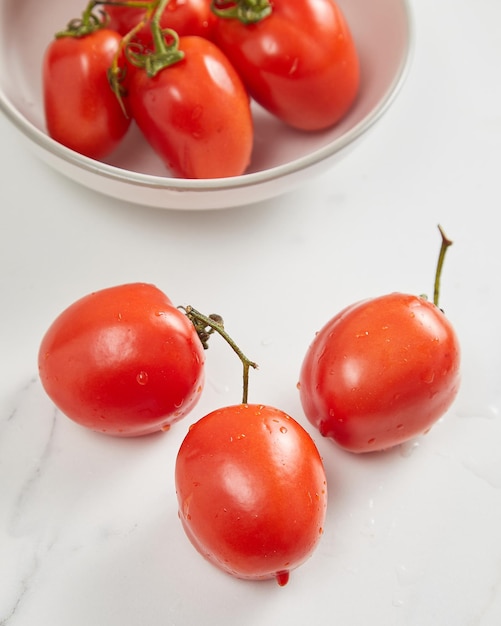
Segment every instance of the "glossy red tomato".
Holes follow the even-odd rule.
[[[191,427],[180,448],[176,463],[175,476],[180,518],[187,536],[198,551],[207,559],[222,570],[239,578],[258,580],[275,578],[280,585],[286,584],[290,571],[302,564],[313,552],[322,534],[326,510],[327,495],[326,478],[321,458],[310,436],[297,422],[280,410],[267,406],[242,404],[219,409],[204,417]]]
[[[81,37],[66,36],[54,39],[47,48],[43,62],[43,93],[46,124],[49,135],[55,140],[69,148],[94,159],[100,159],[107,156],[117,147],[129,128],[130,120],[123,112],[117,99],[108,82],[107,72],[120,45],[121,38],[116,32],[106,29],[99,29],[92,33]]]
[[[334,125],[344,116],[353,104],[359,88],[359,64],[357,51],[348,25],[338,6],[331,0],[271,0],[272,13],[255,24],[246,25],[236,19],[219,18],[215,30],[215,41],[228,56],[239,73],[253,98],[265,108],[292,126],[305,130],[318,130]],[[214,5],[229,4],[223,0]],[[253,4],[244,0],[240,4]]]
[[[358,303],[346,308],[328,322],[315,337],[307,352],[302,365],[299,382],[300,397],[306,416],[324,435],[333,439],[342,447],[354,452],[365,452],[386,449],[427,431],[449,408],[458,391],[460,376],[460,348],[455,331],[442,311],[430,302],[420,297],[398,293],[388,295]]]
[[[164,293],[151,284],[132,283],[97,291],[78,300],[60,314],[50,327],[42,340],[38,356],[41,382],[49,396],[61,411],[76,422],[91,429],[119,436],[137,436],[163,430],[186,415],[198,401],[203,384],[204,370],[204,350],[192,323],[175,307]]]
[[[253,125],[248,95],[239,77],[226,57],[213,43],[200,37],[184,37],[179,40],[179,48],[185,55],[184,59],[165,68],[151,78],[142,68],[131,71],[128,81],[128,105],[137,124],[148,141],[174,174],[188,178],[217,178],[241,175],[249,165],[253,142]]]

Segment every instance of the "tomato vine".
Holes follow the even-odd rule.
[[[218,333],[227,343],[237,355],[241,362],[243,367],[243,381],[242,404],[247,404],[248,398],[249,374],[250,368],[257,369],[258,365],[246,356],[226,331],[222,317],[216,314],[206,316],[189,305],[185,307],[179,307],[193,324],[204,348],[208,349],[208,340],[214,332]]]
[[[439,304],[440,282],[445,257],[447,250],[453,243],[446,235],[442,227],[438,224],[438,229],[439,229],[442,240],[438,258],[435,276],[434,289],[434,294],[433,301],[438,308]]]
[[[269,16],[272,12],[272,7],[269,0],[213,0],[211,7],[214,14],[221,18],[230,19],[236,19],[245,24],[253,24],[258,22]]]

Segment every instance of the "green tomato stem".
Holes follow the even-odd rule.
[[[154,0],[150,1],[146,0],[136,0],[138,1],[130,0],[117,1],[113,0],[96,0],[94,4],[99,4],[107,6],[116,6],[130,8],[143,8],[148,11],[153,11],[158,5],[160,0]]]
[[[193,324],[205,350],[208,348],[208,339],[215,331],[223,338],[238,356],[243,366],[243,384],[242,403],[247,405],[248,397],[249,373],[250,368],[257,369],[258,365],[247,357],[245,355],[225,330],[222,318],[217,315],[206,316],[201,313],[189,305],[186,307],[178,307],[183,311]]]
[[[97,16],[94,10],[101,2],[98,0],[90,0],[87,6],[83,12],[80,18],[72,19],[67,25],[65,29],[56,33],[54,38],[58,39],[66,37],[71,37],[78,38],[86,36],[106,26],[107,22],[106,16],[103,14]]]
[[[438,225],[442,240],[436,269],[434,287],[434,297],[433,301],[435,306],[439,307],[440,281],[445,257],[447,250],[454,242],[448,238],[440,225]]]
[[[179,36],[173,29],[162,29],[160,25],[160,20],[162,15],[170,0],[160,0],[149,10],[154,14],[151,18],[150,25],[154,48],[152,52],[143,53],[142,45],[137,51],[133,42],[126,46],[125,50],[128,60],[136,66],[144,69],[150,79],[167,67],[181,61],[184,57],[184,52],[179,49]],[[169,43],[167,43],[166,36],[169,35]]]
[[[224,19],[236,19],[246,25],[256,23],[269,16],[272,12],[272,7],[269,0],[212,0],[211,7],[212,12],[217,16]]]

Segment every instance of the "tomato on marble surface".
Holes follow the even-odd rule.
[[[121,36],[108,28],[104,28],[102,23],[86,15],[81,22],[70,23],[68,29],[57,34],[46,50],[43,61],[43,93],[44,109],[47,131],[54,140],[79,153],[94,159],[102,159],[111,153],[119,144],[127,132],[131,121],[124,113],[120,104],[108,81],[108,71],[120,49],[121,43]]]
[[[326,513],[327,493],[326,478],[321,458],[312,439],[300,424],[282,411],[272,407],[253,404],[240,404],[219,409],[207,415],[192,425],[181,446],[176,462],[175,477],[180,519],[190,542],[209,562],[235,577],[253,580],[276,579],[281,586],[287,583],[290,572],[310,558],[321,537]]]
[[[366,452],[386,449],[427,431],[450,407],[459,389],[460,373],[460,349],[458,339],[450,322],[439,308],[424,298],[407,294],[393,293],[351,305],[332,318],[315,337],[307,352],[302,365],[299,381],[300,398],[307,418],[319,429],[322,435],[330,437],[342,447],[353,452]]]
[[[253,98],[266,109],[290,125],[302,130],[317,130],[329,127],[340,121],[353,104],[359,89],[360,73],[357,49],[348,24],[340,9],[333,0],[243,0],[214,0],[213,7],[219,18],[215,26],[215,40],[234,65]]]
[[[404,442],[428,431],[453,403],[460,386],[460,344],[454,328],[438,304],[442,269],[446,251],[452,243],[439,225],[442,240],[435,275],[433,303],[423,296],[400,293],[393,293],[352,304],[333,317],[315,336],[305,355],[301,368],[298,385],[302,405],[307,418],[325,436],[331,438],[344,448],[357,453],[383,450]]]
[[[112,435],[127,437],[144,435],[166,429],[190,412],[199,400],[204,382],[204,349],[193,323],[155,286],[143,283],[131,283],[97,291],[73,303],[56,318],[42,339],[38,357],[40,379],[47,393],[57,407],[68,417],[85,427]]]

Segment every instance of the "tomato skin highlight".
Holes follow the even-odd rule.
[[[331,0],[272,0],[272,13],[258,23],[246,25],[235,19],[219,19],[215,28],[215,40],[237,69],[252,97],[265,108],[288,124],[301,130],[321,130],[336,124],[348,112],[358,93],[360,78],[358,54],[347,22],[338,6]]]
[[[432,303],[420,297],[398,293],[393,293],[349,306],[334,317],[318,332],[307,351],[301,369],[299,380],[300,399],[306,416],[322,433],[347,450],[358,453],[387,449],[426,432],[448,410],[457,394],[460,382],[460,346],[455,331],[443,312]]]
[[[191,427],[180,448],[176,462],[175,477],[180,519],[188,537],[196,549],[211,563],[235,577],[252,580],[276,579],[281,586],[287,583],[289,573],[310,557],[322,536],[327,500],[326,478],[321,458],[311,437],[294,419],[274,407],[258,405],[235,405],[214,411],[197,422]]]
[[[45,390],[56,406],[68,417],[85,427],[112,435],[125,437],[140,436],[166,429],[190,412],[198,401],[204,380],[204,350],[192,323],[175,307],[164,293],[152,285],[141,283],[133,283],[101,290],[85,296],[68,307],[56,318],[42,339],[38,356],[40,378]]]
[[[44,108],[47,131],[50,137],[69,148],[92,159],[102,159],[111,153],[119,144],[127,132],[131,120],[123,113],[118,100],[108,83],[107,72],[120,45],[121,36],[108,29],[99,29],[91,34],[81,37],[66,36],[53,40],[46,49],[43,61],[43,92]]]
[[[173,174],[187,178],[215,178],[235,176],[243,173],[250,162],[253,143],[253,124],[248,95],[239,77],[225,55],[211,42],[199,37],[185,37],[179,39],[179,48],[186,54],[184,59],[164,69],[150,79],[142,68],[132,70],[129,77],[129,105],[137,124],[150,144]]]

